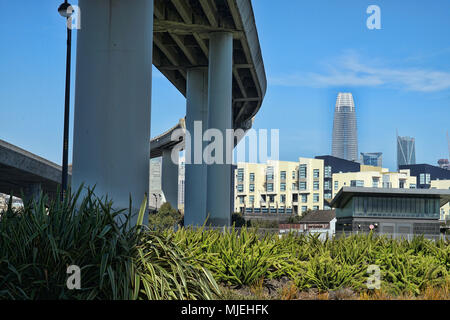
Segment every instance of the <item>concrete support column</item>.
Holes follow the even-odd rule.
[[[42,191],[42,187],[40,183],[32,183],[25,188],[24,193],[24,199],[22,199],[24,203],[31,201],[34,202],[38,202],[40,198]],[[53,195],[48,195],[51,196]],[[58,196],[57,194],[56,197]]]
[[[163,150],[162,164],[161,183],[163,193],[167,202],[169,202],[173,208],[178,209],[178,179],[179,175],[178,174],[179,170],[178,163],[173,163],[171,156],[171,150],[167,149],[168,150]]]
[[[187,92],[186,96],[187,100],[186,113],[186,130],[190,133],[191,139],[190,150],[186,149],[185,180],[185,209],[184,220],[185,226],[193,225],[194,226],[202,226],[206,219],[207,180],[207,166],[203,159],[203,151],[205,144],[203,141],[203,133],[208,127],[208,68],[197,68],[188,70],[187,77]],[[194,122],[201,122],[201,130],[198,125],[194,128]]]
[[[226,129],[232,129],[232,78],[233,56],[233,35],[230,33],[215,33],[210,36],[209,47],[209,83],[208,106],[208,127],[212,129],[217,129],[222,133],[223,143],[223,153],[222,164],[215,163],[208,165],[207,174],[207,184],[208,188],[207,199],[207,214],[209,214],[209,224],[215,226],[230,226],[231,222],[231,175],[231,163],[226,164]]]
[[[153,25],[153,0],[114,0],[110,1],[100,0],[79,0],[79,5],[82,13],[81,28],[78,32],[75,103],[72,192],[76,192],[81,183],[92,188],[95,184],[95,193],[99,196],[106,196],[113,201],[115,208],[128,208],[131,194],[133,211],[137,211],[149,189],[149,173],[152,67]]]

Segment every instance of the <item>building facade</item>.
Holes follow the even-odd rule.
[[[408,165],[412,165],[416,164],[416,158],[415,139],[411,137],[405,137],[397,136],[397,168],[400,170],[401,166]]]
[[[400,236],[424,235],[434,238],[438,238],[440,233],[439,210],[444,205],[450,200],[450,190],[397,189],[343,187],[332,201],[332,205],[336,210],[336,232],[363,232],[367,233],[371,231],[382,234],[387,234],[395,237]]]
[[[448,180],[432,180],[431,183],[431,189],[449,190],[450,188],[450,179]],[[442,221],[446,221],[450,220],[450,203],[446,204],[440,208],[440,220]]]
[[[376,152],[378,153],[361,153],[360,156],[360,163],[364,165],[368,165],[373,166],[382,167],[382,153],[380,152]]]
[[[410,175],[410,170],[402,170],[399,172],[389,172],[388,169],[370,166],[361,166],[361,171],[359,172],[339,173],[333,174],[333,199],[343,187],[377,188],[400,189],[417,189],[417,181],[416,177]]]
[[[300,215],[310,210],[323,210],[323,201],[324,161],[319,159],[299,158],[299,162],[275,161],[268,161],[267,164],[238,163],[235,172],[234,182],[235,186],[234,208],[235,212],[240,212],[248,214],[291,214]]]
[[[5,194],[0,193],[0,214],[8,209],[8,207],[10,200],[10,196]],[[12,207],[15,211],[16,210],[23,208],[23,204],[22,199],[15,197],[13,197],[12,202]]]
[[[149,205],[150,209],[154,209],[158,210],[167,200],[162,189],[162,157],[150,159],[149,188]],[[179,158],[178,171],[178,180],[177,203],[177,209],[184,213],[185,189],[185,157],[183,156]]]
[[[400,166],[401,171],[406,169],[410,171],[411,176],[415,176],[417,179],[417,187],[420,189],[429,189],[431,186],[431,180],[450,180],[450,170],[448,170],[427,164],[417,164],[413,165],[406,165]]]
[[[339,93],[337,98],[334,115],[332,143],[332,156],[352,161],[358,161],[358,149],[357,128],[357,124],[355,108],[353,97],[351,93]]]
[[[328,155],[323,156],[318,156],[314,159],[319,159],[324,161],[324,179],[323,183],[324,187],[324,209],[330,209],[329,203],[332,199],[334,195],[333,192],[333,181],[332,177],[334,173],[360,172],[361,168],[361,164],[357,162],[343,159]]]

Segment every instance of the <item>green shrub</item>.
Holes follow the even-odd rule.
[[[253,285],[261,280],[278,279],[286,277],[294,281],[299,289],[317,288],[322,291],[342,289],[348,287],[360,292],[367,292],[367,281],[370,275],[367,271],[370,265],[379,265],[381,272],[381,287],[385,292],[397,296],[404,294],[418,295],[428,286],[442,287],[450,280],[448,262],[450,250],[448,242],[427,240],[419,236],[410,241],[396,240],[371,234],[319,240],[319,235],[299,235],[289,234],[280,238],[275,234],[262,235],[255,229],[243,228],[239,231],[233,228],[223,231],[183,229],[173,233],[174,240],[185,252],[189,252],[201,266],[208,267],[217,281],[227,285]]]
[[[180,212],[172,207],[170,203],[166,202],[159,209],[157,213],[153,213],[149,214],[149,228],[152,230],[163,230],[168,228],[172,228],[176,226],[183,226],[183,217]]]
[[[239,212],[236,212],[232,214],[231,224],[237,228],[246,227],[250,226],[250,222],[247,222],[244,217],[243,214]]]
[[[145,232],[140,226],[130,227],[130,215],[123,211],[112,210],[112,202],[99,200],[91,190],[83,200],[78,201],[80,191],[73,197],[68,198],[63,202],[52,202],[46,209],[47,199],[44,195],[37,203],[27,203],[22,211],[14,212],[10,209],[1,216],[0,224],[0,299],[186,299],[211,299],[218,294],[217,285],[207,271],[191,267],[192,261],[167,238],[156,232],[152,233]],[[66,285],[67,275],[66,271],[69,265],[78,265],[81,269],[81,290],[68,290]],[[138,219],[141,223],[146,205],[146,201],[142,204]],[[128,216],[122,222],[118,222],[120,216]]]

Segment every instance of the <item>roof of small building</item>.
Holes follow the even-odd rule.
[[[450,201],[450,190],[438,189],[409,189],[387,188],[378,188],[356,187],[343,187],[333,199],[330,204],[331,207],[336,208],[343,208],[350,199],[354,196],[359,195],[372,196],[395,197],[432,198],[439,199],[441,207]]]
[[[314,210],[316,211],[311,211],[307,213],[306,214],[300,221],[299,223],[302,224],[323,223],[328,223],[336,217],[335,210]]]

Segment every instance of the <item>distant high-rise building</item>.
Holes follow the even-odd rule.
[[[397,135],[397,167],[400,168],[400,166],[407,165],[411,165],[416,164],[416,156],[415,143],[415,139],[411,137],[402,137]]]
[[[380,152],[376,152],[378,153],[361,153],[361,155],[360,160],[361,164],[366,165],[381,167],[382,167],[382,153]]]
[[[335,108],[334,119],[332,143],[332,155],[339,158],[354,161],[358,161],[358,151],[357,128],[356,114],[354,101],[351,93],[339,93],[337,99]]]
[[[439,167],[445,169],[450,170],[450,163],[448,159],[440,159],[438,162]]]

